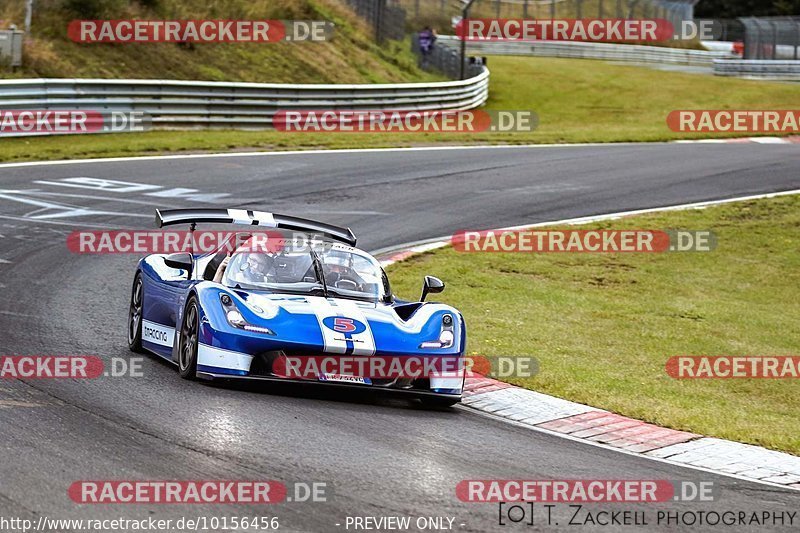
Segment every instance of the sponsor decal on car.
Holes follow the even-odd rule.
[[[367,326],[363,323],[355,319],[344,317],[340,317],[326,317],[323,321],[323,325],[335,331],[350,334],[357,334],[365,331]]]
[[[142,320],[142,340],[163,346],[172,347],[174,342],[175,329],[170,327],[159,324],[146,320]]]
[[[325,352],[342,354],[363,355],[369,356],[375,354],[375,343],[371,329],[363,312],[354,301],[338,299],[331,299],[316,297],[307,297],[307,301],[318,321],[323,338]]]

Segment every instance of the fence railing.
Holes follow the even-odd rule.
[[[378,42],[382,42],[387,39],[391,39],[402,40],[405,34],[406,16],[405,10],[401,7],[392,3],[388,0],[344,0],[357,14],[368,22],[374,31],[375,37]]]
[[[800,60],[745,60],[734,58],[730,50],[703,51],[650,46],[617,44],[551,41],[527,42],[498,42],[470,41],[467,45],[468,52],[492,55],[524,55],[648,63],[674,64],[707,67],[716,75],[756,78],[786,81],[800,81]],[[454,50],[460,45],[460,40],[452,36],[440,36],[438,42],[443,46]]]
[[[638,45],[560,41],[549,41],[527,42],[515,41],[501,42],[469,41],[466,46],[469,53],[504,55],[525,55],[566,58],[591,59],[644,63],[661,63],[711,67],[715,59],[731,57],[730,52],[694,50]],[[439,43],[454,50],[460,45],[460,40],[453,36],[440,36]]]
[[[49,79],[20,79],[0,80],[0,110],[93,110],[105,115],[115,112],[142,112],[153,127],[170,128],[207,128],[262,129],[272,127],[273,116],[279,111],[325,109],[370,110],[450,110],[471,109],[481,105],[488,99],[489,71],[483,68],[474,76],[466,80],[426,83],[338,85],[306,84],[300,85],[161,80]]]
[[[743,59],[760,60],[800,59],[800,17],[748,17],[739,19],[744,27],[744,36],[743,40],[744,48]]]
[[[769,79],[777,81],[800,81],[800,60],[722,60],[713,62],[714,75],[725,76],[748,77],[750,78]]]
[[[459,42],[448,36],[445,36],[442,42],[435,42],[433,46],[427,54],[423,54],[419,45],[419,35],[412,35],[412,51],[417,55],[420,67],[426,70],[437,70],[450,78],[458,79],[461,74],[461,58],[460,49],[456,46]],[[473,58],[465,57],[464,73],[466,78],[478,76],[485,67]]]

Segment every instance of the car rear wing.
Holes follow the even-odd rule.
[[[209,208],[197,208],[195,209],[182,209],[162,210],[156,209],[156,224],[159,228],[170,225],[181,224],[212,223],[230,223],[273,228],[310,233],[319,233],[325,236],[352,246],[356,246],[356,238],[350,228],[340,227],[317,221],[291,216],[252,210]]]

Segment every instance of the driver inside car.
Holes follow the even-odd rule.
[[[325,275],[326,282],[336,288],[357,291],[364,282],[351,266],[351,262],[349,254],[341,253],[333,251],[325,255],[323,259],[323,271]]]
[[[235,269],[228,274],[228,278],[232,281],[248,283],[260,283],[265,282],[267,277],[273,269],[273,258],[267,254],[258,252],[238,253],[233,260]],[[221,283],[229,264],[232,260],[231,256],[227,256],[222,262],[218,268],[214,278],[214,282]]]

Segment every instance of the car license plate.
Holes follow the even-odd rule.
[[[319,376],[320,381],[351,383],[360,384],[371,385],[371,379],[359,376],[348,375],[340,374],[326,373]]]

